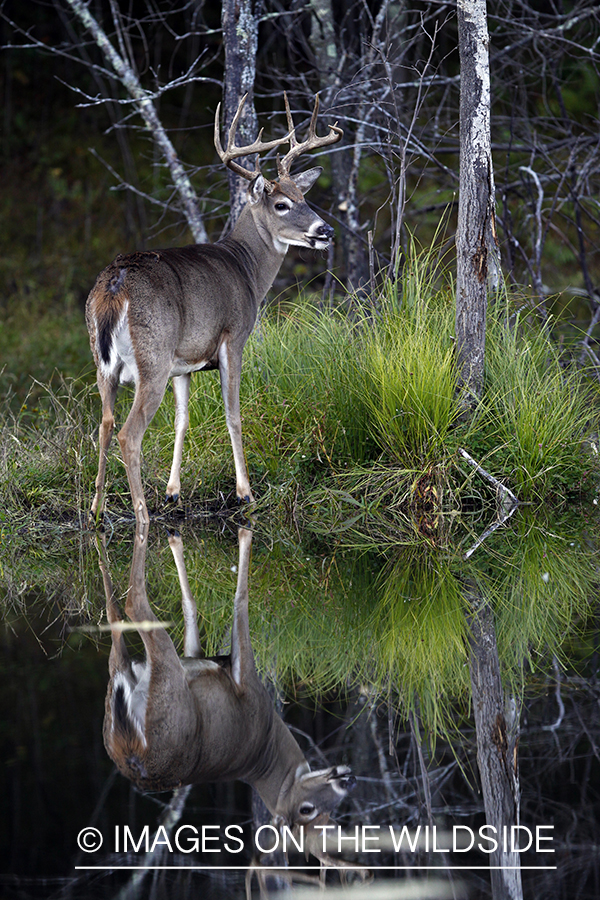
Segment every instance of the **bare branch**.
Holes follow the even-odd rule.
[[[196,242],[208,242],[208,237],[203,222],[196,193],[159,118],[151,95],[141,85],[135,72],[127,60],[117,53],[104,31],[82,0],[66,0],[82,24],[90,33],[119,80],[129,94],[144,122],[164,156],[182,203],[182,208],[191,231]]]

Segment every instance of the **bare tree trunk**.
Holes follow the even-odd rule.
[[[460,87],[460,181],[457,235],[456,340],[459,378],[466,408],[482,395],[484,378],[486,316],[488,284],[495,289],[499,276],[499,260],[495,224],[495,192],[491,150],[490,111],[489,41],[485,0],[458,0],[458,28],[461,78]]]
[[[225,129],[229,130],[240,100],[245,94],[249,96],[239,123],[240,144],[249,145],[255,140],[258,130],[258,123],[254,103],[254,86],[256,71],[256,59],[258,39],[258,25],[261,2],[257,0],[222,0],[222,23],[225,58],[224,91]],[[227,228],[233,227],[246,201],[247,183],[239,175],[228,169],[231,208]],[[254,157],[239,160],[239,164],[250,169],[256,164]]]
[[[505,696],[502,686],[493,612],[475,584],[469,585],[469,598],[472,610],[470,646],[470,669],[473,707],[477,740],[477,756],[487,825],[493,826],[498,840],[498,849],[490,855],[490,867],[503,867],[490,869],[493,900],[523,900],[519,853],[503,850],[504,833],[502,828],[507,827],[507,838],[511,841],[511,826],[519,825],[519,783],[517,757],[519,721],[516,703]]]
[[[208,237],[202,219],[196,193],[158,116],[154,103],[149,94],[141,85],[135,70],[125,55],[117,52],[98,22],[92,15],[87,4],[82,0],[67,0],[68,4],[85,28],[89,31],[119,80],[135,103],[136,108],[161,151],[169,168],[177,191],[181,200],[183,211],[195,241],[200,242],[208,242]]]

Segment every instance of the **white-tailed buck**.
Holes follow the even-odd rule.
[[[218,368],[227,423],[233,449],[238,499],[253,501],[242,446],[239,392],[243,349],[256,320],[258,307],[277,275],[289,245],[326,250],[334,231],[305,203],[304,196],[323,170],[319,166],[291,177],[290,166],[303,153],[335,143],[343,136],[337,125],[330,125],[328,135],[317,137],[318,99],[317,95],[306,141],[297,142],[287,96],[285,100],[289,133],[283,138],[263,143],[262,130],[254,144],[237,148],[234,137],[246,97],[241,100],[229,132],[225,151],[219,137],[219,104],[215,118],[215,145],[224,164],[249,181],[247,201],[230,235],[217,243],[120,255],[100,273],[86,303],[86,317],[102,403],[102,419],[99,431],[99,466],[91,512],[94,518],[103,511],[107,454],[114,426],[114,406],[119,383],[134,382],[135,396],[129,415],[118,436],[138,524],[149,522],[140,471],[142,437],[162,400],[168,381],[172,377],[175,402],[175,440],[173,462],[166,492],[167,499],[177,500],[180,492],[180,471],[184,436],[189,423],[188,406],[191,372]],[[278,179],[270,182],[260,172],[258,154],[288,142],[290,150],[278,161]],[[246,170],[235,159],[257,153],[256,170]]]
[[[119,608],[116,601],[103,542],[98,543],[112,640],[109,662],[110,679],[105,702],[104,740],[107,751],[121,773],[143,791],[166,790],[189,784],[240,779],[254,786],[277,824],[284,824],[297,832],[305,828],[312,853],[328,863],[331,858],[322,851],[322,833],[314,830],[315,824],[327,824],[330,814],[356,782],[346,765],[313,771],[286,725],[274,711],[273,703],[257,674],[250,637],[248,615],[248,574],[252,532],[239,528],[239,560],[234,607],[230,655],[208,659],[202,657],[195,602],[190,593],[180,536],[169,537],[181,587],[185,629],[183,658],[179,657],[170,636],[157,620],[147,598],[145,574],[147,528],[137,527],[125,610],[131,622],[138,625],[146,656],[145,661],[132,661],[126,647]],[[352,868],[341,860],[329,864]]]

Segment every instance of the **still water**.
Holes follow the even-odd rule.
[[[153,522],[148,534],[136,534],[128,521],[101,534],[46,524],[35,533],[15,534],[2,546],[2,819],[0,896],[9,898],[150,897],[244,898],[247,879],[256,897],[290,889],[316,896],[319,860],[327,860],[326,882],[332,893],[347,882],[359,897],[489,897],[492,843],[521,864],[523,897],[600,897],[600,693],[597,639],[598,558],[591,524],[582,513],[550,518],[522,507],[479,545],[490,521],[484,510],[450,522],[409,523],[382,541],[380,526],[300,535],[257,520],[240,530],[232,520],[181,521],[176,532]],[[473,695],[475,670],[483,679],[478,690],[489,692],[473,642],[480,610],[489,610],[485,640],[495,642],[509,717],[502,758],[516,778],[521,814],[504,833],[486,830],[473,712],[486,698]]]

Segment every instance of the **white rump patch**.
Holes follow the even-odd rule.
[[[111,335],[110,360],[107,365],[101,358],[99,366],[103,375],[109,379],[117,369],[121,369],[119,380],[121,384],[133,382],[137,384],[138,378],[138,369],[128,325],[127,315],[128,311],[128,303],[125,303],[120,317]]]
[[[122,688],[128,717],[146,748],[145,723],[150,677],[150,666],[143,662],[133,661],[131,672],[118,671],[114,677],[113,684],[113,699],[118,689]]]

